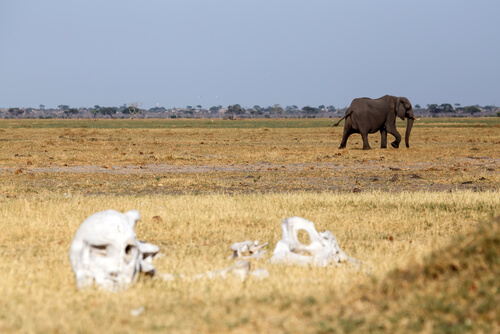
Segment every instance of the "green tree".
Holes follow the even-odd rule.
[[[481,111],[477,106],[467,106],[463,108],[464,112],[469,113],[472,115],[475,113],[477,113]]]
[[[439,113],[441,113],[441,108],[436,104],[429,104],[428,103],[427,108],[428,106],[427,111],[432,114],[435,115]]]
[[[96,117],[99,112],[99,110],[97,109],[92,109],[89,111],[90,113],[93,117],[93,118],[97,118]]]
[[[8,111],[12,116],[17,118],[18,117],[24,113],[24,109],[20,108],[9,108]]]
[[[246,110],[242,108],[239,104],[236,104],[228,106],[226,113],[227,114],[232,118],[234,118],[235,115],[241,115],[245,113],[246,111]]]
[[[68,105],[60,104],[62,105],[58,105],[58,107],[59,109],[64,111],[65,110],[69,109],[70,107]]]
[[[112,118],[113,118],[113,114],[114,116],[117,112],[117,108],[115,107],[101,107],[98,112],[105,116],[108,115]]]
[[[261,116],[265,113],[260,109],[261,108],[257,109],[253,108],[249,110],[249,112],[252,117]]]
[[[302,111],[305,115],[310,116],[314,116],[318,114],[319,113],[319,109],[313,107],[307,106],[306,106],[302,108]]]
[[[64,110],[64,114],[69,118],[70,115],[74,115],[78,114],[79,110],[75,108],[69,108]]]
[[[164,107],[154,107],[152,108],[151,108],[147,111],[152,112],[164,112],[168,110]]]
[[[211,113],[215,114],[219,112],[222,107],[223,106],[219,105],[217,106],[213,106],[209,108],[210,113]]]
[[[451,104],[447,103],[444,103],[440,105],[441,112],[455,112],[455,111]]]

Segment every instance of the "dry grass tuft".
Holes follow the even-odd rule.
[[[500,300],[500,287],[498,283],[500,272],[500,216],[482,223],[473,231],[464,235],[456,236],[449,245],[435,251],[428,255],[423,262],[410,262],[405,268],[393,270],[382,280],[377,280],[358,289],[354,289],[355,295],[341,305],[342,310],[337,309],[333,312],[347,315],[340,320],[335,321],[330,325],[343,332],[410,332],[455,333],[470,332],[497,333],[500,329],[500,311],[498,307]]]
[[[375,326],[381,321],[391,321],[393,314],[371,306],[383,298],[403,303],[397,296],[404,295],[417,298],[412,282],[396,285],[397,278],[410,270],[414,278],[436,267],[422,265],[424,258],[432,252],[446,247],[454,237],[473,234],[479,222],[500,211],[499,192],[463,192],[449,193],[346,193],[342,194],[316,193],[228,195],[82,196],[68,196],[53,194],[23,198],[2,199],[0,249],[2,280],[0,284],[3,305],[0,332],[96,332],[107,326],[110,332],[161,332],[288,331],[321,331],[336,328],[345,330]],[[74,233],[81,222],[92,213],[110,208],[124,211],[136,208],[140,210],[142,218],[137,227],[138,238],[159,245],[166,256],[154,261],[160,273],[183,274],[188,278],[169,281],[141,279],[133,288],[123,293],[112,294],[91,290],[80,292],[76,290],[68,259],[68,248]],[[280,222],[284,217],[299,215],[314,221],[319,231],[330,229],[337,237],[341,247],[350,255],[366,262],[361,271],[347,265],[334,268],[294,267],[271,265],[267,262],[277,241],[281,238]],[[252,263],[253,268],[266,268],[272,276],[262,281],[250,278],[243,283],[237,279],[217,280],[192,280],[192,275],[226,267],[232,263],[228,259],[230,243],[253,238],[270,243],[267,256]],[[145,311],[136,317],[130,317],[130,311],[144,306]],[[444,282],[453,277],[443,272],[437,280]],[[375,288],[369,288],[372,281],[385,282],[387,275],[389,280],[387,284],[376,283]],[[469,318],[484,327],[482,323],[473,313]],[[499,292],[490,291],[496,299]],[[463,266],[457,258],[459,269]],[[442,298],[449,292],[443,290]]]

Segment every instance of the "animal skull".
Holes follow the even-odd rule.
[[[300,217],[291,217],[283,220],[281,225],[282,231],[282,238],[277,244],[270,261],[276,263],[301,264],[299,265],[311,264],[324,267],[332,263],[338,263],[346,261],[355,262],[358,260],[348,257],[345,252],[341,250],[334,235],[329,230],[319,233],[317,232],[314,226],[314,223]],[[307,245],[302,244],[298,239],[298,232],[301,230],[306,231],[310,237],[311,243]]]
[[[82,223],[76,232],[70,247],[69,256],[72,268],[76,278],[76,284],[79,289],[95,284],[101,288],[114,291],[125,288],[133,282],[139,272],[143,272],[153,276],[156,272],[151,260],[159,251],[160,247],[136,240],[136,235],[134,230],[136,223],[140,218],[139,211],[133,210],[123,213],[113,210],[108,210],[93,214]]]

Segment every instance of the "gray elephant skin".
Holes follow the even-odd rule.
[[[345,118],[343,137],[339,148],[342,149],[346,147],[347,140],[351,134],[356,133],[361,134],[363,141],[363,149],[371,149],[368,140],[368,134],[380,131],[381,135],[381,148],[387,148],[387,133],[391,134],[395,137],[395,141],[391,143],[392,147],[398,148],[401,141],[401,136],[397,130],[395,125],[396,117],[400,117],[403,121],[407,117],[407,124],[405,138],[405,142],[407,149],[409,146],[409,139],[414,120],[415,120],[412,106],[409,100],[405,97],[399,97],[386,95],[377,99],[365,98],[357,98],[353,100],[344,117],[333,126],[337,126]]]

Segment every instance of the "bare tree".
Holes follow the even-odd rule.
[[[122,111],[122,112],[126,114],[130,114],[130,118],[134,120],[137,115],[142,113],[142,111],[138,102],[131,102],[126,109]]]

